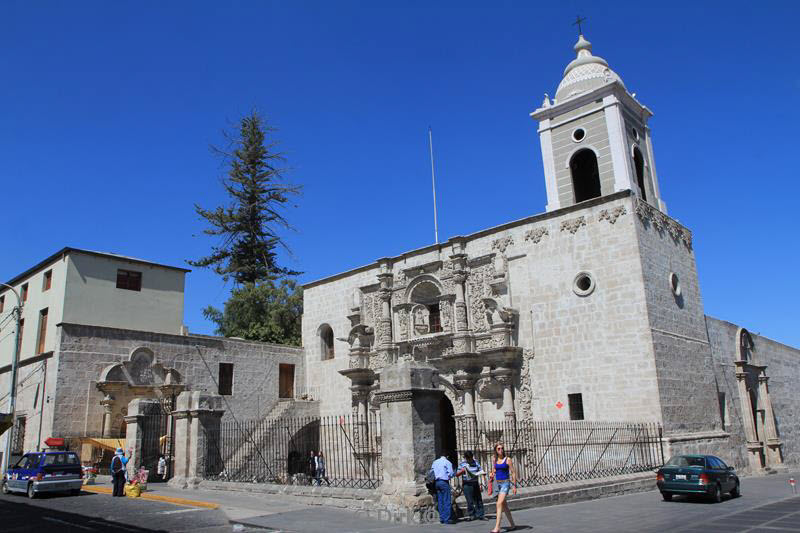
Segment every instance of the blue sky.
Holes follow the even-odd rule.
[[[795,267],[800,261],[796,199],[798,168],[787,156],[797,153],[800,85],[796,32],[800,5],[795,2],[669,2],[659,7],[640,2],[143,2],[6,2],[0,3],[0,99],[0,173],[3,229],[0,277],[6,280],[64,246],[110,251],[176,265],[205,254],[213,241],[198,236],[204,227],[192,205],[214,206],[224,200],[218,181],[225,170],[208,146],[223,143],[221,130],[255,107],[275,126],[292,170],[287,176],[305,188],[296,208],[286,214],[298,230],[285,236],[294,253],[283,263],[305,272],[300,281],[314,280],[433,242],[427,127],[435,130],[440,240],[542,212],[546,201],[536,123],[527,115],[557,86],[577,36],[571,23],[578,11],[588,18],[583,33],[641,101],[656,113],[651,123],[661,191],[672,215],[692,230],[706,313],[800,347]],[[230,288],[211,272],[194,269],[187,277],[185,323],[195,332],[213,331],[200,312],[206,304],[222,305]]]

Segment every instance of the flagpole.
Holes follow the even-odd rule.
[[[438,244],[439,243],[438,236],[438,226],[437,213],[436,198],[435,181],[434,162],[432,144],[432,129],[429,125],[429,144],[430,152],[431,168],[432,180],[433,202],[434,221],[435,239],[435,243]]]

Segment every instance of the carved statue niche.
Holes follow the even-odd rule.
[[[374,331],[372,327],[362,324],[360,324],[353,327],[350,332],[347,339],[346,339],[350,346],[351,350],[366,350],[367,352],[371,351],[374,341]]]
[[[411,309],[412,325],[412,333],[416,337],[433,333],[438,333],[442,331],[442,327],[440,302],[442,297],[442,290],[440,282],[433,276],[425,274],[414,279],[410,284],[407,290],[407,297],[408,303],[414,305]]]
[[[485,313],[487,324],[491,327],[492,325],[507,324],[512,323],[513,319],[514,310],[503,306],[503,305],[493,298],[486,298],[482,298],[485,309]]]

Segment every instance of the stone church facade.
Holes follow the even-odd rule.
[[[307,284],[304,293],[303,340],[308,385],[318,388],[322,414],[379,412],[382,370],[396,361],[412,361],[435,368],[436,384],[444,393],[442,410],[462,424],[508,420],[589,420],[619,422],[654,422],[663,426],[667,453],[694,452],[717,454],[740,468],[756,471],[784,468],[783,463],[799,464],[800,352],[704,314],[691,231],[669,216],[660,194],[649,125],[650,111],[628,92],[621,79],[581,36],[555,95],[530,115],[538,121],[547,196],[547,212],[393,257],[382,258],[369,265]]]

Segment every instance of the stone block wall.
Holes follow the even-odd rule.
[[[769,378],[769,391],[779,436],[783,444],[783,453],[784,463],[789,466],[800,466],[800,350],[793,348],[756,334],[750,333],[754,343],[753,355],[757,364],[767,366],[766,374]],[[715,376],[719,392],[724,394],[724,406],[725,430],[731,434],[729,449],[720,451],[735,459],[734,465],[747,467],[744,425],[742,413],[742,404],[735,374],[736,349],[738,325],[707,316],[706,320],[713,358]]]
[[[233,394],[226,397],[226,418],[232,410],[240,420],[265,417],[278,402],[278,365],[282,363],[295,364],[295,388],[303,387],[305,374],[302,348],[248,341],[196,335],[182,336],[83,325],[59,324],[59,348],[51,364],[58,367],[56,384],[51,391],[54,402],[54,412],[43,435],[61,435],[100,434],[102,430],[103,409],[100,403],[104,395],[95,387],[102,371],[110,365],[126,361],[133,350],[142,346],[152,350],[158,363],[177,370],[188,390],[218,393],[213,379],[218,379],[218,363],[233,363]],[[126,394],[123,390],[115,398],[112,428],[119,429],[123,415],[122,410],[135,396],[133,389]],[[210,368],[211,374],[196,350],[198,346]]]

